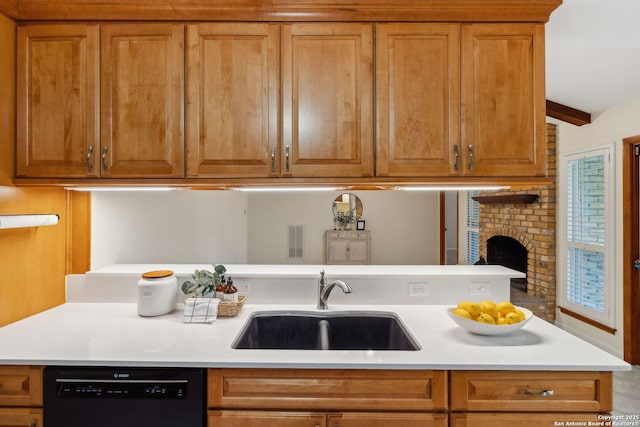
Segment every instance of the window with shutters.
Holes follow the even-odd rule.
[[[587,151],[571,153],[563,157],[563,169],[561,187],[566,189],[566,198],[560,197],[559,204],[561,215],[559,247],[558,254],[562,272],[559,288],[561,306],[609,326],[614,326],[613,241],[612,223],[614,216],[611,156],[612,147],[608,146]]]
[[[464,246],[465,250],[465,264],[475,264],[479,259],[479,203],[471,198],[480,194],[476,191],[471,191],[466,193],[465,212],[465,242]]]

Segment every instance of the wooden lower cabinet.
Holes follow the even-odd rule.
[[[42,427],[42,367],[32,366],[0,366],[0,426],[15,427]]]
[[[243,427],[247,426],[256,427],[447,427],[447,415],[443,413],[432,414],[428,413],[401,413],[355,412],[333,413],[311,412],[252,411],[250,411],[223,410],[219,411],[209,411],[208,417],[209,421],[208,427]]]
[[[443,413],[400,413],[346,412],[348,413],[330,414],[327,415],[327,427],[447,427],[447,415]]]
[[[450,427],[530,427],[551,426],[586,425],[589,421],[596,422],[601,422],[604,420],[598,418],[598,414],[588,413],[537,413],[533,415],[530,413],[465,413],[463,414],[451,414],[451,422]]]
[[[40,427],[44,426],[42,421],[43,417],[42,409],[28,408],[0,408],[0,427]]]
[[[326,420],[326,414],[317,412],[291,412],[269,411],[221,410],[217,410],[208,412],[208,427],[243,427],[247,426],[256,427],[324,427]]]
[[[414,370],[265,369],[209,369],[208,386],[209,427],[291,427],[446,427],[448,423],[446,411],[447,405],[447,371]]]

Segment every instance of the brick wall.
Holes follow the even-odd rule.
[[[486,260],[488,238],[495,236],[508,236],[520,242],[528,251],[527,294],[533,298],[531,305],[522,304],[539,316],[553,322],[555,318],[556,284],[556,184],[557,180],[556,157],[556,125],[547,124],[546,132],[547,144],[547,176],[554,179],[552,183],[544,187],[520,188],[516,191],[503,191],[487,193],[482,195],[538,194],[539,198],[536,202],[529,204],[519,203],[497,204],[481,204],[479,214],[479,228],[480,252]]]

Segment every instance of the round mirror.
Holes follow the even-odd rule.
[[[334,200],[332,208],[334,217],[335,220],[343,224],[354,223],[362,216],[363,208],[361,200],[355,195],[351,193],[342,193]]]

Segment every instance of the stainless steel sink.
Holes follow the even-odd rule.
[[[232,344],[234,349],[287,349],[310,350],[396,350],[413,351],[420,350],[420,347],[396,314],[384,312],[363,312],[359,311],[337,312],[281,311],[265,311],[252,314]]]

